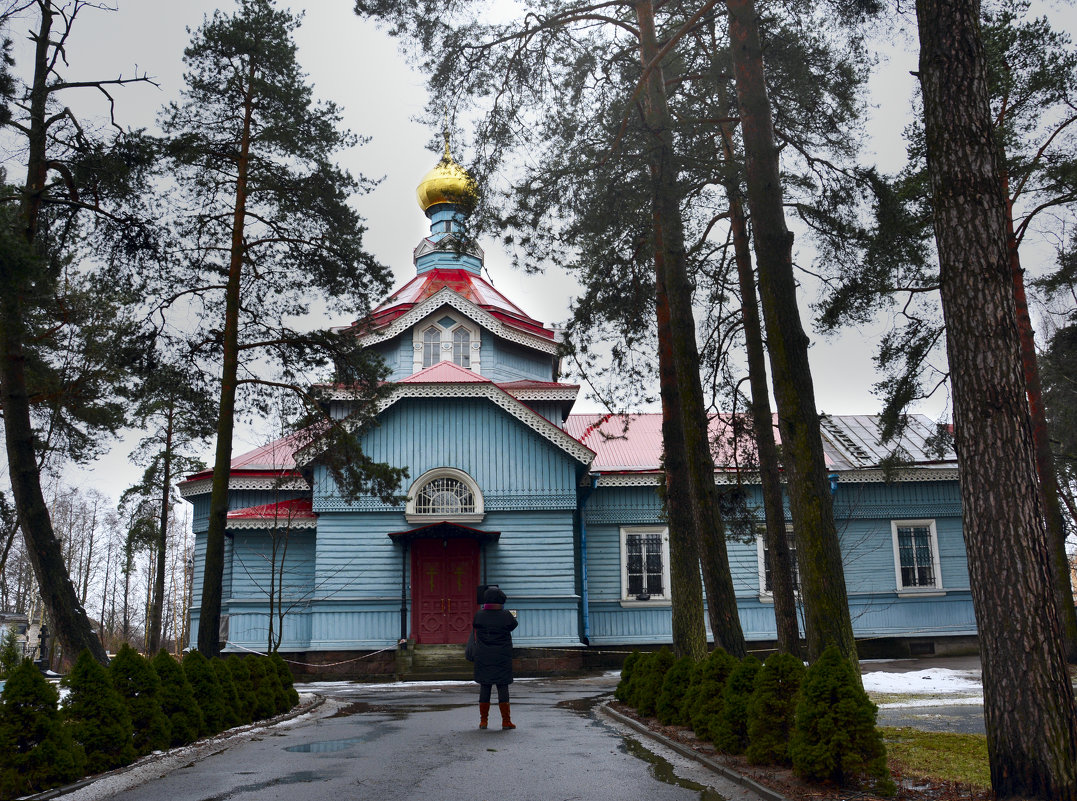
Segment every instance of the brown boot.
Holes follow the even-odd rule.
[[[502,729],[515,729],[516,727],[512,722],[510,716],[510,703],[506,702],[502,703],[499,703],[499,707],[502,719]]]
[[[485,730],[488,726],[488,721],[490,706],[490,702],[479,702],[480,719],[479,728]]]

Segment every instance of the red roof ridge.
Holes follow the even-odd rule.
[[[467,368],[462,367],[450,361],[441,361],[433,365],[398,381],[397,383],[493,383],[491,380]]]

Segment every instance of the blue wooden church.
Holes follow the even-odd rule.
[[[476,586],[496,583],[506,592],[521,624],[513,636],[519,651],[554,665],[585,664],[603,651],[668,642],[671,636],[668,540],[660,499],[661,415],[571,414],[579,387],[558,381],[558,335],[483,280],[484,253],[465,231],[476,197],[474,184],[445,149],[445,156],[418,186],[418,202],[430,221],[430,234],[414,249],[415,276],[348,330],[389,364],[393,392],[383,401],[378,426],[363,435],[362,447],[373,459],[408,468],[407,503],[391,506],[374,497],[348,499],[340,494],[326,470],[285,438],[232,461],[221,630],[229,650],[265,650],[271,629],[281,637],[281,648],[312,667],[352,663],[357,672],[392,672],[393,650],[465,642],[476,607]],[[963,542],[956,459],[932,457],[925,446],[934,426],[915,417],[900,444],[906,464],[894,475],[879,468],[894,447],[882,448],[875,417],[823,417],[824,444],[832,480],[854,628],[865,653],[929,653],[970,648],[976,632]],[[745,636],[761,648],[776,637],[761,529],[729,542],[729,555]],[[193,505],[196,542],[192,643],[196,635],[211,479],[208,472],[187,477],[179,489]],[[718,465],[717,483],[740,486],[750,505],[762,510],[759,488],[729,465]],[[329,393],[333,415],[346,416],[354,399],[343,388]]]

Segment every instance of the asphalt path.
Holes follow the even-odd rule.
[[[264,801],[435,801],[634,801],[719,801],[751,801],[754,796],[704,767],[595,714],[595,706],[614,690],[616,675],[582,679],[521,681],[512,686],[512,715],[519,728],[503,732],[496,706],[491,711],[491,728],[479,731],[476,685],[319,685],[313,690],[330,698],[316,712],[292,722],[230,738],[179,763],[145,768],[137,779],[90,786],[64,796],[71,801],[107,798],[122,801]]]

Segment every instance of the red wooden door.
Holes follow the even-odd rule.
[[[418,643],[465,643],[476,607],[475,596],[479,573],[478,543],[470,539],[418,539],[412,545],[413,635]]]

